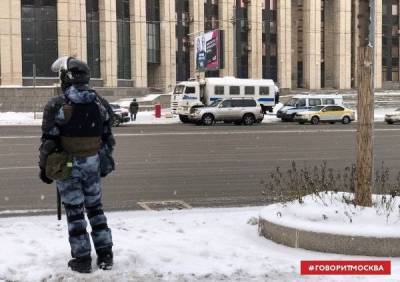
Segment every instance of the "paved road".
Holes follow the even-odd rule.
[[[319,164],[326,159],[330,167],[341,168],[355,162],[355,124],[347,125],[320,125],[316,126],[285,123],[275,123],[247,127],[221,124],[213,127],[202,127],[191,125],[137,125],[117,128],[115,132],[118,145],[116,151],[117,171],[104,180],[104,200],[107,210],[139,209],[138,201],[170,200],[182,200],[192,206],[220,206],[261,204],[263,200],[260,193],[263,187],[260,182],[267,177],[267,173],[278,166],[285,168],[294,160],[299,164]],[[0,215],[4,215],[4,210],[14,210],[55,209],[55,186],[42,184],[37,177],[37,162],[40,127],[11,127],[5,126],[0,128]],[[383,160],[388,167],[400,170],[400,126],[389,126],[378,122],[375,126],[375,145],[376,165]]]

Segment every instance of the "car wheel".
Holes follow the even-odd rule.
[[[213,115],[209,114],[205,114],[204,116],[203,114],[202,120],[202,124],[204,125],[209,126],[213,125],[214,121],[214,119]]]
[[[391,121],[387,121],[387,124],[393,124],[395,122]]]
[[[349,117],[348,116],[344,116],[342,120],[342,123],[345,124],[349,124],[351,121]]]
[[[311,124],[316,125],[319,123],[319,117],[317,116],[313,116],[311,119]]]
[[[255,121],[255,119],[253,115],[251,114],[248,114],[244,115],[244,116],[242,120],[244,125],[253,125]]]
[[[184,115],[179,115],[179,118],[182,123],[188,123],[189,121],[188,117]]]

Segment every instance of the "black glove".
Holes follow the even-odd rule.
[[[46,175],[45,169],[41,168],[40,169],[39,177],[44,183],[48,184],[52,184],[53,182],[53,180],[48,178]]]

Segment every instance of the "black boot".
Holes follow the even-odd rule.
[[[100,269],[105,270],[111,270],[113,265],[113,253],[111,248],[112,247],[108,248],[99,249],[97,252],[98,257],[97,258],[97,264]]]
[[[68,263],[68,266],[74,271],[81,273],[89,273],[92,271],[91,260],[91,255],[87,256],[76,258],[71,259]]]

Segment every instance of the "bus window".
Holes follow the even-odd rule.
[[[311,98],[309,100],[309,106],[316,106],[321,105],[321,99]]]
[[[232,95],[240,95],[240,87],[238,86],[230,86],[229,89],[229,94]]]
[[[255,90],[254,86],[245,86],[245,95],[253,95],[255,94]]]
[[[261,86],[259,89],[259,93],[260,97],[262,95],[268,96],[270,94],[269,87]]]
[[[224,95],[224,86],[216,86],[215,85],[214,90],[215,95]]]
[[[335,103],[334,99],[330,98],[325,98],[327,99],[322,99],[323,104],[326,105],[331,105],[335,104]]]
[[[187,94],[195,94],[196,93],[195,88],[196,87],[186,87],[185,92]]]

